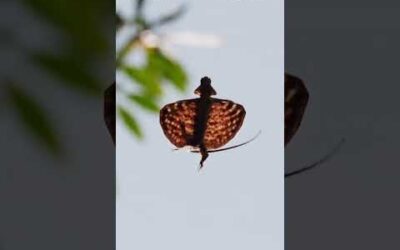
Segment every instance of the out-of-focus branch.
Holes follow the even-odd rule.
[[[116,71],[122,75],[126,76],[129,81],[123,80],[129,83],[135,84],[134,88],[117,88],[120,99],[124,99],[124,104],[118,103],[116,108],[118,112],[118,116],[133,135],[138,139],[143,138],[144,133],[136,116],[132,109],[136,109],[156,114],[159,110],[159,101],[163,94],[165,83],[171,84],[179,91],[185,91],[187,84],[187,75],[180,63],[164,53],[163,49],[159,43],[150,41],[148,38],[159,38],[155,32],[154,28],[179,19],[185,11],[185,7],[182,6],[168,14],[162,16],[154,21],[147,20],[143,12],[146,2],[145,0],[136,0],[135,16],[126,20],[117,14],[117,35],[121,27],[125,26],[130,28],[134,28],[135,32],[130,36],[117,52],[116,59]],[[139,51],[143,53],[139,54],[144,57],[144,64],[137,65],[126,60],[127,57]]]

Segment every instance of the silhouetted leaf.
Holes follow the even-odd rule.
[[[136,0],[136,15],[141,15],[142,13],[142,12],[144,5],[145,0]]]
[[[144,3],[145,5],[145,0],[136,0],[136,7],[135,12],[136,10],[134,22],[139,33],[140,32],[149,28],[149,24],[148,23],[144,17],[143,13]]]
[[[149,96],[134,95],[130,95],[129,98],[131,100],[139,105],[143,108],[149,111],[154,112],[159,112],[160,108],[159,107],[153,98]]]
[[[53,128],[49,120],[43,107],[31,96],[27,94],[24,90],[20,88],[15,85],[10,85],[8,91],[11,103],[14,108],[25,126],[29,130],[50,150],[54,153],[59,153],[61,148],[60,149],[60,144]]]
[[[166,56],[158,49],[149,49],[148,52],[149,67],[156,69],[160,71],[164,78],[171,82],[178,90],[182,91],[186,90],[187,84],[187,76],[184,70],[180,64],[171,59]]]
[[[123,20],[120,15],[119,16],[117,12],[116,15],[116,25],[117,31],[121,28],[123,24]]]
[[[79,62],[68,57],[57,56],[49,54],[42,53],[38,54],[32,55],[32,59],[37,63],[50,72],[61,79],[66,86],[76,88],[91,94],[100,94],[101,90],[100,85],[95,77],[88,72],[84,65],[79,65]]]
[[[141,129],[138,123],[132,114],[131,114],[124,108],[120,106],[118,108],[118,114],[121,116],[122,120],[126,126],[137,138],[141,139],[143,138],[143,134]]]
[[[142,86],[145,93],[150,96],[158,96],[162,94],[162,89],[160,85],[159,77],[159,73],[156,71],[149,68],[139,68],[132,66],[123,66],[121,69],[124,73],[130,77],[133,81],[141,85]]]
[[[186,5],[181,5],[180,7],[168,14],[151,23],[150,26],[151,27],[159,26],[176,20],[182,16],[186,11]]]

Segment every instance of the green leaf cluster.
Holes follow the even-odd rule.
[[[188,79],[187,75],[182,66],[177,62],[163,53],[159,48],[146,48],[146,57],[147,61],[145,65],[141,66],[131,65],[121,65],[118,69],[126,75],[131,80],[132,84],[136,84],[139,87],[137,91],[133,92],[122,91],[123,93],[131,103],[141,109],[151,113],[158,113],[160,109],[159,101],[164,92],[164,84],[172,84],[177,90],[182,92],[186,90]],[[131,130],[134,135],[138,138],[143,138],[143,133],[141,131],[139,123],[136,120],[134,114],[129,112],[126,108],[123,113],[119,112],[121,116],[123,115],[122,120],[125,124],[127,128]],[[130,118],[127,120],[128,114]],[[135,127],[131,125],[135,123]]]
[[[117,31],[124,25],[135,27],[137,31],[125,45],[117,53],[117,71],[121,72],[128,77],[129,81],[136,86],[135,91],[128,91],[119,87],[118,92],[131,104],[130,108],[117,104],[118,113],[126,127],[139,139],[143,138],[144,134],[139,122],[136,118],[133,107],[137,109],[156,114],[160,111],[159,102],[164,93],[166,83],[174,86],[177,91],[182,92],[186,90],[188,83],[188,76],[182,65],[164,52],[161,47],[149,47],[141,42],[140,38],[141,32],[152,30],[156,27],[177,20],[185,11],[184,5],[168,14],[162,15],[156,20],[147,20],[144,15],[145,0],[136,0],[136,15],[130,20],[123,20],[117,13]],[[130,54],[139,50],[145,51],[145,64],[141,65],[127,64],[124,59]]]

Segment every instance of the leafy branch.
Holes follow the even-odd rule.
[[[134,86],[135,91],[131,91],[121,88],[117,88],[118,95],[123,98],[129,103],[129,107],[125,107],[119,103],[117,105],[118,114],[125,125],[137,139],[141,139],[145,136],[143,130],[132,110],[134,108],[152,113],[158,113],[160,108],[159,103],[160,98],[163,96],[165,84],[170,84],[175,87],[178,91],[182,92],[186,90],[188,79],[186,72],[180,63],[165,53],[159,44],[152,44],[146,41],[146,36],[151,35],[156,36],[154,29],[178,19],[185,13],[186,7],[183,5],[170,13],[166,14],[155,20],[147,20],[144,14],[146,0],[136,0],[135,12],[135,16],[131,19],[126,20],[117,14],[116,19],[117,37],[122,27],[134,27],[135,32],[121,47],[116,54],[116,71],[127,77],[130,84]],[[145,63],[141,65],[126,62],[127,57],[135,53],[139,53],[144,51],[143,55]]]

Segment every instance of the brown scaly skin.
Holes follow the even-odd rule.
[[[202,77],[200,86],[193,92],[200,96],[200,103],[199,107],[202,107],[198,111],[198,115],[196,119],[196,126],[195,130],[196,132],[193,137],[191,143],[192,146],[198,146],[202,157],[200,163],[200,170],[203,166],[203,164],[209,155],[206,147],[205,146],[203,141],[207,123],[209,110],[211,105],[211,96],[216,95],[216,91],[212,87],[210,78],[206,77]]]

